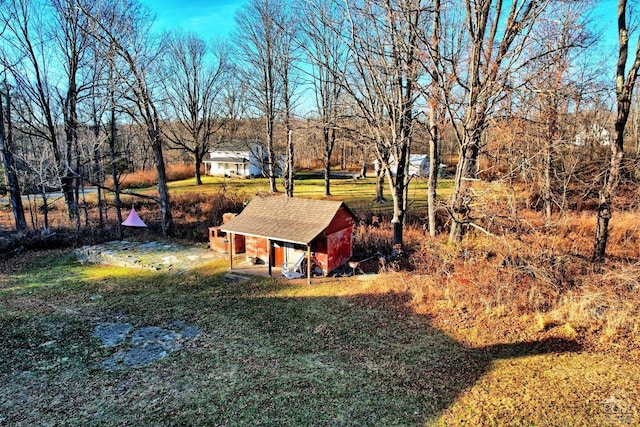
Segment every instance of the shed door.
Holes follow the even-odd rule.
[[[274,246],[274,262],[273,266],[278,268],[282,266],[282,265],[285,261],[285,248],[281,246]]]

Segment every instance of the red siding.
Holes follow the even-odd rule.
[[[246,257],[255,257],[259,259],[265,263],[268,261],[268,250],[267,239],[263,238],[256,237],[250,236],[246,236],[245,243]]]
[[[224,232],[220,231],[219,227],[209,227],[209,245],[211,250],[219,252],[228,253],[229,248],[228,235]],[[241,235],[234,234],[233,250],[234,254],[243,253],[245,250],[245,237]]]
[[[318,237],[315,241],[315,258],[318,265],[322,270],[325,275],[329,273],[328,264],[327,237]]]
[[[330,224],[325,230],[325,234],[328,235],[332,234],[340,230],[350,227],[354,226],[354,219],[352,215],[343,207],[341,207],[336,214]]]
[[[325,270],[327,274],[346,263],[352,257],[352,227],[348,227],[332,234],[327,237],[327,245],[328,249],[326,271],[323,265],[323,270]]]

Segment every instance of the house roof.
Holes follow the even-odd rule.
[[[226,140],[220,143],[214,144],[209,151],[212,153],[221,152],[248,152],[257,145],[262,145],[261,141],[252,139],[236,139],[232,140]]]
[[[331,223],[340,209],[344,208],[353,218],[353,214],[342,201],[333,201],[283,197],[279,196],[257,196],[249,203],[239,215],[220,227],[222,231],[272,239],[293,243],[308,244],[323,232]]]

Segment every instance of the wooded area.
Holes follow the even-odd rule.
[[[172,235],[172,206],[167,184],[166,163],[192,162],[197,185],[201,183],[201,165],[209,152],[224,141],[262,142],[266,149],[270,192],[279,192],[276,164],[280,155],[287,159],[280,182],[288,197],[295,196],[295,168],[323,168],[326,196],[331,196],[331,168],[354,169],[364,176],[375,162],[378,181],[377,201],[385,200],[385,185],[393,204],[393,252],[401,250],[409,200],[410,154],[429,155],[429,198],[426,229],[435,237],[437,209],[448,212],[450,242],[460,242],[470,227],[480,227],[472,184],[476,179],[525,184],[548,221],[570,208],[571,194],[598,195],[593,211],[598,219],[593,252],[593,260],[604,261],[611,217],[621,182],[638,185],[640,148],[640,106],[633,96],[640,60],[637,26],[626,0],[619,0],[617,11],[618,36],[616,56],[612,58],[593,8],[597,1],[533,0],[343,0],[251,0],[236,16],[236,31],[229,40],[206,41],[191,32],[153,33],[151,13],[135,0],[0,0],[0,148],[5,178],[2,192],[9,194],[17,231],[29,229],[22,204],[22,194],[42,195],[43,229],[48,229],[48,193],[62,192],[72,225],[81,231],[83,203],[80,193],[85,186],[97,187],[101,229],[106,228],[102,208],[113,202],[121,224],[120,181],[124,172],[155,168],[158,177],[157,194],[150,197],[160,206],[162,235]],[[448,200],[437,199],[438,166],[442,162],[452,166],[453,192]]]

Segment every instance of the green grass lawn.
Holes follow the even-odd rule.
[[[346,177],[336,177],[331,180],[331,199],[345,201],[348,205],[357,210],[392,212],[393,207],[391,195],[389,191],[388,182],[385,181],[384,192],[387,202],[382,204],[373,202],[375,195],[375,178],[371,177],[357,180]],[[232,193],[244,195],[249,198],[257,194],[269,194],[269,184],[267,178],[256,178],[250,179],[204,176],[202,180],[204,185],[196,186],[193,179],[172,182],[168,184],[171,194],[180,194],[194,192],[198,193],[217,192],[223,188]],[[304,198],[324,198],[324,179],[316,173],[302,172],[296,175],[294,191],[294,196]],[[409,213],[424,213],[426,209],[428,184],[424,178],[415,178],[410,181],[408,192],[409,208]],[[438,199],[447,200],[451,193],[453,184],[451,179],[439,180],[438,187]],[[279,191],[284,192],[280,182],[278,181]]]
[[[378,293],[374,281],[326,279],[311,286],[261,277],[230,285],[225,278],[225,262],[178,275],[78,264],[69,252],[61,251],[14,259],[4,272],[0,269],[0,425],[213,425],[286,426],[511,425],[637,425],[640,372],[635,361],[610,354],[585,353],[575,348],[548,346],[543,343],[517,343],[469,349],[429,323],[429,318],[409,311],[404,293]],[[136,326],[165,326],[177,319],[200,327],[203,333],[166,358],[149,366],[106,371],[100,364],[112,351],[102,348],[91,335],[96,324],[106,321],[127,321]]]

